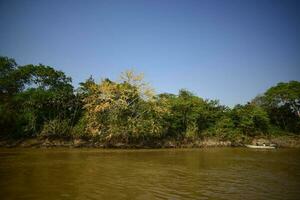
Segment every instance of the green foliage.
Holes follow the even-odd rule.
[[[234,127],[235,128],[239,129],[242,133],[250,136],[254,136],[258,134],[264,133],[268,133],[269,125],[269,119],[267,114],[262,108],[252,104],[248,104],[244,106],[239,105],[235,106],[233,110],[231,112],[231,117],[233,121]]]
[[[235,127],[236,128],[233,120],[229,115],[225,115],[218,120],[213,128],[212,133],[214,136],[218,136],[218,137],[223,139],[227,139],[233,135],[236,131]]]
[[[287,83],[278,83],[276,86],[272,87],[266,91],[265,96],[266,101],[271,104],[271,106],[278,107],[288,105],[293,113],[299,117],[300,117],[300,82],[296,81],[291,81]]]
[[[161,134],[163,127],[161,126],[160,119],[165,110],[161,107],[159,107],[151,90],[143,81],[141,75],[135,75],[129,71],[122,75],[120,83],[114,82],[107,79],[102,81],[98,84],[87,84],[88,95],[85,96],[84,100],[84,108],[86,109],[87,119],[87,127],[89,132],[96,136],[99,136],[109,141],[112,140],[123,141],[127,142],[130,140],[142,139],[150,135],[155,137]]]
[[[296,81],[291,81],[287,83],[279,83],[275,86],[268,89],[265,94],[259,97],[255,98],[253,102],[261,106],[267,111],[272,124],[280,128],[285,131],[297,133],[300,133],[300,82]]]
[[[54,139],[58,138],[69,139],[72,137],[71,132],[71,130],[70,121],[65,119],[61,120],[62,119],[55,119],[48,121],[44,122],[41,132],[39,136],[43,138],[47,138]]]
[[[12,59],[5,57],[0,57],[0,98],[0,102],[7,101],[7,98],[13,94],[17,93],[22,87],[23,82],[22,81],[18,76],[18,72],[17,74],[16,71],[17,65],[14,59]]]
[[[295,81],[291,81],[287,83],[278,83],[275,87],[271,87],[265,94],[265,98],[268,103],[267,110],[269,111],[271,119],[274,123],[282,128],[287,131],[296,132],[300,133],[300,82]]]
[[[201,137],[201,134],[207,129],[213,126],[216,122],[223,114],[225,107],[219,105],[218,101],[208,101],[198,97],[186,90],[180,90],[178,96],[174,95],[164,94],[160,95],[160,99],[166,100],[167,107],[170,111],[168,116],[164,117],[167,123],[167,131],[166,136],[171,137],[179,138],[188,137]]]
[[[92,135],[87,130],[87,125],[88,121],[86,117],[87,116],[83,116],[83,117],[79,119],[77,123],[72,127],[71,134],[73,138],[82,139],[87,139],[92,137]]]
[[[2,136],[15,137],[25,137],[37,135],[41,130],[43,123],[56,118],[63,119],[71,118],[75,120],[74,111],[78,107],[79,101],[73,93],[73,88],[71,84],[71,78],[67,77],[63,72],[54,70],[54,69],[48,66],[41,65],[33,66],[35,65],[18,66],[14,60],[4,57],[0,57],[0,68],[1,72],[0,81],[0,93],[1,97],[0,104],[0,128],[5,131]]]
[[[212,100],[205,100],[188,91],[183,89],[179,91],[178,95],[163,93],[156,96],[153,91],[143,79],[143,74],[136,75],[130,70],[121,75],[120,81],[113,81],[105,79],[98,83],[91,77],[81,84],[75,92],[71,83],[71,78],[49,66],[41,65],[32,65],[18,66],[15,60],[5,57],[0,57],[0,126],[1,132],[0,137],[11,137],[18,138],[31,137],[64,138],[98,139],[105,142],[126,142],[153,141],[167,138],[172,140],[195,139],[212,136],[233,141],[245,140],[260,134],[277,134],[300,133],[300,83],[296,81],[291,81],[287,83],[280,83],[269,89],[263,94],[253,99],[251,103],[244,105],[236,105],[233,109],[220,105],[218,101]]]

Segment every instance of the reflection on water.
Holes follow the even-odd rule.
[[[0,149],[0,199],[6,199],[91,199],[300,199],[300,150],[294,149],[264,150],[254,150],[242,148],[213,148],[209,149],[145,150],[114,150],[80,149]]]

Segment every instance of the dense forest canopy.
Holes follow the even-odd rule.
[[[138,141],[158,140],[166,138],[170,138],[178,140],[208,137],[218,137],[222,139],[230,139],[238,137],[253,137],[259,135],[282,134],[300,134],[300,82],[292,81],[285,83],[280,83],[270,88],[262,95],[256,97],[250,102],[245,105],[237,105],[232,108],[222,105],[216,100],[206,100],[186,90],[181,89],[177,95],[165,93],[156,95],[151,87],[145,83],[141,74],[135,74],[131,71],[127,71],[121,74],[120,81],[113,81],[107,78],[98,83],[91,77],[81,83],[79,88],[73,89],[71,78],[49,66],[41,65],[31,65],[19,66],[13,58],[0,57],[0,138],[18,138],[39,137],[68,139],[73,138],[94,139],[111,142],[121,141],[128,143]]]

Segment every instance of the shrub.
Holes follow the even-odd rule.
[[[53,139],[63,138],[64,139],[68,139],[72,137],[71,132],[71,128],[69,120],[53,119],[55,120],[52,120],[45,122],[42,128],[40,135],[42,137]]]
[[[254,136],[258,134],[264,133],[268,133],[269,127],[269,119],[268,114],[260,107],[252,104],[248,104],[244,106],[239,105],[235,106],[231,113],[231,117],[233,121],[234,125],[234,127],[241,131],[241,133],[242,133],[249,136]]]
[[[234,130],[234,124],[233,120],[229,117],[227,116],[225,116],[221,118],[221,119],[217,121],[212,131],[216,137],[217,135],[218,137],[223,139],[227,139],[231,138],[235,131]]]
[[[87,125],[86,127],[87,121],[86,117],[82,117],[71,130],[71,134],[73,138],[82,139],[87,139],[92,137],[92,135],[87,130]]]

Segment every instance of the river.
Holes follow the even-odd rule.
[[[268,199],[300,199],[300,149],[255,150],[244,148],[171,149],[153,150],[114,150],[92,149],[28,149],[17,148],[15,149],[0,149],[0,198],[5,200],[22,199],[26,200],[59,199],[76,199],[80,200],[89,199],[152,199],[226,199],[230,200],[235,199],[251,200]]]

